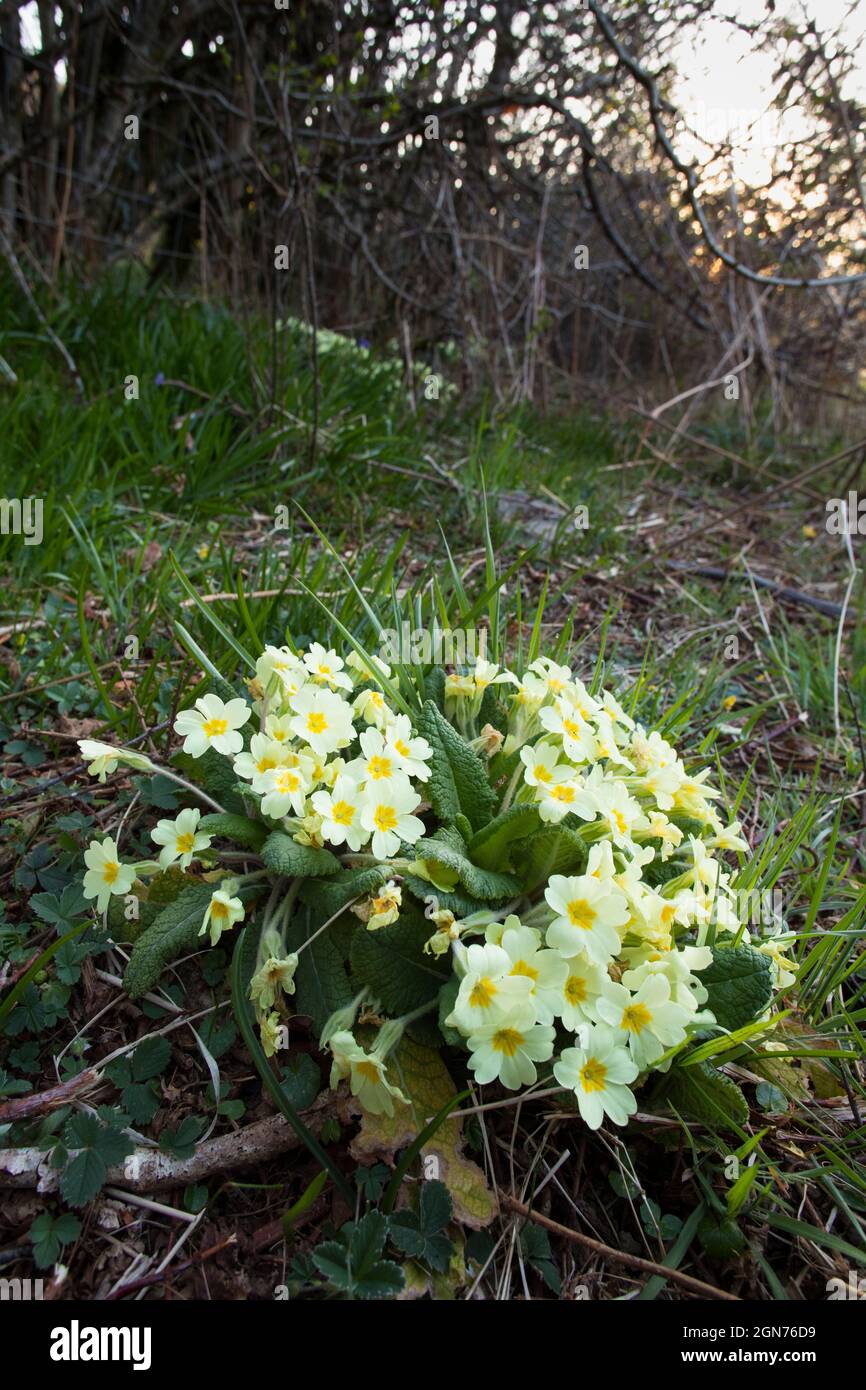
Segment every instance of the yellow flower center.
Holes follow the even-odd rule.
[[[332,817],[335,822],[341,825],[347,826],[351,825],[354,817],[355,807],[344,800],[336,801],[332,806]]]
[[[652,1014],[643,1004],[633,1004],[624,1009],[620,1027],[626,1031],[638,1035],[652,1020]]]
[[[667,904],[661,909],[660,918],[661,922],[666,926],[674,919],[676,912],[676,908],[674,904]]]
[[[469,998],[470,1006],[474,1008],[488,1008],[497,992],[495,984],[488,977],[482,977],[476,983],[470,993]]]
[[[399,754],[403,757],[410,757],[410,748],[400,739],[394,741],[394,747]]]
[[[212,901],[211,906],[211,918],[221,922],[229,917],[229,910],[227,905],[220,901]]]
[[[534,769],[537,782],[546,783],[550,782],[552,774],[548,768],[542,764],[538,764]]]
[[[367,769],[369,775],[373,780],[385,779],[389,778],[391,774],[391,763],[389,759],[379,756],[372,756],[368,762]]]
[[[356,1064],[356,1071],[367,1080],[377,1084],[380,1082],[381,1078],[379,1070],[374,1062],[368,1060],[364,1060]]]
[[[177,835],[176,844],[176,849],[179,854],[191,853],[194,848],[194,834],[190,833]]]
[[[551,798],[563,803],[570,804],[574,799],[574,789],[570,786],[566,784],[561,784],[553,788],[551,794]]]
[[[314,711],[309,713],[307,717],[307,728],[310,733],[315,734],[320,734],[326,731],[328,726],[326,717],[323,713]]]
[[[225,734],[228,726],[226,720],[221,718],[214,718],[205,721],[203,724],[203,731],[208,738],[211,738]]]
[[[567,911],[570,923],[575,926],[585,930],[591,930],[597,915],[595,911],[585,899],[573,900],[567,904]]]
[[[581,1084],[585,1092],[590,1093],[603,1090],[605,1085],[607,1069],[597,1058],[589,1058],[579,1073]]]
[[[108,884],[113,884],[118,877],[119,869],[119,864],[114,861],[107,861],[103,868],[103,879]]]
[[[384,832],[394,830],[397,824],[397,816],[393,807],[382,805],[378,805],[373,818],[377,829]]]
[[[576,976],[570,976],[566,982],[565,989],[565,995],[569,1003],[574,1006],[581,1004],[586,1000],[587,994],[586,982],[584,978]]]
[[[272,757],[265,755],[257,762],[256,766],[258,773],[263,773],[276,767],[277,766],[276,762]]]
[[[513,976],[521,976],[529,978],[536,981],[540,972],[527,964],[524,960],[519,960],[514,965],[510,973]]]
[[[574,737],[579,736],[580,730],[578,725],[573,721],[567,718],[563,720],[563,729],[569,736]]]
[[[493,1035],[492,1042],[493,1049],[509,1057],[513,1057],[524,1040],[524,1035],[512,1028],[504,1028],[499,1030]]]
[[[289,771],[285,771],[280,774],[277,781],[277,787],[280,792],[285,793],[289,793],[297,790],[300,785],[300,781],[296,773]]]
[[[621,834],[625,834],[627,827],[627,822],[621,813],[615,810],[614,810],[611,817]]]

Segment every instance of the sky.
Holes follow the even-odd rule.
[[[798,138],[808,133],[809,123],[800,111],[792,111],[783,118],[768,109],[772,80],[773,63],[770,55],[755,51],[750,39],[722,21],[712,20],[704,25],[700,36],[681,45],[677,63],[681,75],[675,99],[696,135],[712,141],[736,134],[733,168],[736,178],[755,185],[768,180],[773,149],[784,138]],[[843,36],[850,41],[866,34],[866,0],[801,0],[777,0],[776,15],[800,22],[814,20],[820,32],[830,36],[840,24]],[[766,14],[765,0],[733,0],[725,8],[743,22],[754,22]],[[866,41],[858,64],[842,96],[866,99]],[[706,157],[707,147],[683,134],[678,141],[678,153]]]

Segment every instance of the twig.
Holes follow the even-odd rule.
[[[499,1196],[503,1205],[525,1218],[533,1221],[560,1236],[584,1247],[605,1258],[676,1283],[702,1297],[730,1301],[740,1301],[737,1296],[726,1292],[671,1267],[614,1248],[559,1223],[539,1213],[513,1197],[500,1191]]]

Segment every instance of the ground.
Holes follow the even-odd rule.
[[[6,993],[77,916],[68,890],[87,840],[125,815],[138,835],[177,794],[164,778],[120,773],[101,786],[84,775],[75,740],[86,735],[133,742],[165,760],[174,710],[197,680],[196,643],[229,677],[240,667],[235,648],[249,639],[306,641],[364,628],[367,605],[383,615],[439,612],[515,657],[535,640],[614,689],[633,691],[643,723],[662,726],[696,766],[711,766],[750,843],[742,884],[778,892],[785,923],[799,934],[800,989],[781,1030],[779,1065],[759,1075],[741,1053],[728,1069],[745,1088],[752,1116],[742,1139],[682,1120],[647,1097],[626,1136],[589,1136],[559,1102],[472,1116],[464,1125],[465,1152],[499,1194],[500,1215],[481,1232],[462,1226],[463,1256],[434,1286],[438,1297],[705,1297],[688,1280],[745,1297],[820,1299],[866,1257],[862,1171],[864,822],[866,782],[863,588],[851,575],[856,545],[827,529],[827,499],[847,497],[863,466],[855,429],[779,441],[759,421],[751,435],[713,415],[680,433],[635,411],[618,417],[596,406],[538,414],[525,407],[408,395],[401,365],[349,343],[326,343],[315,390],[307,334],[290,322],[275,339],[222,309],[153,295],[117,276],[53,302],[53,325],[74,353],[86,389],[81,397],[9,286],[3,288],[4,356],[14,358],[20,385],[2,384],[4,493],[45,499],[41,545],[0,536],[0,774],[5,803],[0,811],[0,981]],[[199,1035],[178,1026],[136,1075],[118,1071],[93,1094],[93,1105],[138,1107],[136,1127],[187,1176],[127,1198],[96,1182],[96,1200],[79,1204],[20,1185],[5,1193],[0,1221],[0,1271],[25,1278],[61,1255],[68,1272],[61,1296],[98,1297],[139,1278],[152,1297],[266,1298],[303,1285],[305,1253],[354,1213],[331,1190],[282,1223],[319,1171],[301,1149],[268,1151],[274,1111],[225,1007],[227,954],[219,949],[175,969],[165,990],[176,1011],[208,1011]],[[24,1104],[164,1023],[165,1005],[131,1002],[119,988],[122,948],[98,955],[69,942],[0,1016],[0,1137],[18,1146],[54,1142],[70,1115],[65,1093],[30,1117]],[[394,1152],[366,1148],[359,1167],[358,1113],[330,1098],[310,1028],[293,1023],[290,1092],[339,1164],[372,1197],[382,1190]],[[535,1205],[548,1224],[524,1222],[517,1210],[544,1169],[551,1175]],[[197,1176],[194,1152],[223,1138],[222,1165]],[[758,1171],[732,1199],[731,1154]],[[88,1151],[111,1168],[111,1124]],[[641,1258],[677,1271],[669,1280],[640,1266]]]

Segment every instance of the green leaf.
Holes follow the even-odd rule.
[[[747,1245],[746,1237],[738,1225],[731,1217],[708,1213],[699,1224],[698,1235],[701,1245],[709,1257],[715,1261],[724,1261],[742,1253]]]
[[[353,934],[351,949],[351,966],[363,984],[367,985],[389,1015],[397,1016],[410,1012],[435,999],[442,985],[451,973],[449,960],[439,961],[423,952],[423,946],[431,934],[431,924],[424,918],[405,910],[394,924],[372,931],[360,929]]]
[[[733,1031],[755,1020],[767,1009],[772,995],[772,979],[769,957],[747,945],[723,947],[713,947],[713,961],[701,973],[700,978],[708,993],[706,1007],[710,1009],[721,1027]]]
[[[261,849],[261,857],[264,863],[271,871],[286,877],[300,877],[305,878],[336,873],[340,867],[339,860],[329,851],[299,844],[284,832],[274,831],[266,839]]]
[[[716,1128],[736,1131],[747,1123],[749,1115],[748,1105],[740,1088],[728,1077],[704,1061],[693,1066],[672,1068],[662,1088],[663,1096],[686,1117]]]
[[[29,1235],[33,1245],[33,1253],[35,1262],[40,1269],[48,1268],[56,1262],[63,1247],[76,1239],[81,1232],[81,1223],[70,1213],[62,1213],[56,1216],[50,1212],[46,1211],[37,1216],[30,1228]]]
[[[340,1233],[340,1239],[323,1243],[312,1252],[312,1259],[317,1268],[339,1290],[351,1298],[368,1299],[396,1296],[404,1287],[403,1273],[397,1264],[381,1259],[387,1230],[387,1219],[376,1211],[371,1211],[356,1224],[349,1223]]]
[[[137,1125],[146,1125],[152,1121],[160,1106],[160,1096],[151,1083],[147,1084],[132,1084],[122,1089],[121,1096],[121,1103],[133,1123]]]
[[[65,1200],[72,1206],[83,1206],[96,1195],[106,1180],[108,1167],[121,1161],[135,1148],[133,1142],[113,1124],[105,1123],[96,1116],[79,1112],[68,1120],[63,1132],[63,1145],[66,1151],[75,1155],[66,1161],[60,1182],[61,1191]]]
[[[527,1221],[520,1233],[521,1250],[525,1260],[542,1278],[551,1291],[558,1296],[561,1292],[561,1278],[553,1260],[548,1233],[544,1228],[531,1221]]]
[[[509,857],[509,848],[514,841],[525,839],[540,827],[539,809],[533,804],[521,804],[510,808],[491,821],[469,841],[469,857],[480,867],[490,869],[512,869],[514,866]]]
[[[171,762],[191,781],[204,788],[226,813],[243,815],[245,810],[242,796],[237,790],[237,775],[234,771],[232,760],[218,753],[211,747],[200,757],[196,758],[181,751],[172,754]]]
[[[389,1235],[392,1242],[405,1254],[424,1261],[435,1271],[446,1272],[453,1252],[453,1244],[443,1232],[452,1216],[452,1202],[450,1194],[444,1183],[434,1179],[424,1182],[421,1187],[418,1212],[408,1209],[402,1210],[390,1218]]]
[[[519,891],[519,881],[511,874],[499,873],[487,868],[481,868],[469,858],[465,842],[457,830],[446,827],[436,832],[433,837],[419,840],[415,846],[415,853],[418,861],[435,872],[435,865],[444,866],[473,897],[486,901],[511,897]],[[435,893],[436,887],[431,885]]]
[[[465,893],[458,887],[448,891],[437,888],[431,881],[405,871],[402,875],[402,885],[420,905],[426,905],[429,901],[434,900],[438,908],[451,911],[458,918],[465,918],[480,910],[491,906],[491,903],[476,899]]]
[[[168,964],[182,954],[206,943],[199,936],[205,914],[216,884],[200,883],[183,890],[175,900],[161,911],[134,944],[132,954],[124,975],[124,987],[131,998],[138,998],[153,987]]]
[[[388,878],[387,871],[378,865],[357,869],[340,869],[325,880],[306,879],[299,892],[300,901],[314,907],[324,921],[336,916],[342,908],[357,898],[374,894]]]
[[[146,1039],[136,1048],[131,1057],[131,1068],[132,1076],[136,1082],[144,1082],[158,1075],[166,1068],[171,1055],[171,1044],[164,1035]]]
[[[327,929],[300,953],[295,979],[296,992],[294,998],[297,1012],[307,1015],[312,1019],[315,1030],[320,1033],[331,1014],[351,1002],[353,993],[344,965],[343,953],[338,946],[332,929]],[[312,911],[309,905],[301,905],[292,919],[287,934],[287,950],[294,953],[328,918]]]
[[[196,1144],[201,1135],[204,1125],[203,1118],[189,1115],[184,1117],[177,1129],[164,1129],[159,1138],[159,1147],[162,1151],[182,1160],[190,1158],[194,1155]]]
[[[523,890],[529,892],[547,881],[554,874],[573,874],[583,872],[588,856],[588,848],[581,836],[564,824],[541,827],[524,840],[513,843],[510,849],[511,863],[520,880]]]
[[[198,826],[199,831],[246,846],[256,851],[260,849],[267,835],[267,828],[260,823],[245,816],[227,813],[223,814],[213,813],[202,817]]]
[[[295,1110],[303,1110],[312,1105],[321,1088],[321,1078],[319,1068],[309,1053],[299,1052],[290,1057],[281,1069],[281,1086]]]
[[[475,832],[479,831],[492,817],[495,805],[495,794],[489,782],[483,762],[442,714],[432,700],[427,700],[418,723],[419,733],[426,737],[433,750],[430,779],[427,786],[431,804],[442,822],[453,824],[458,814],[465,815]]]

